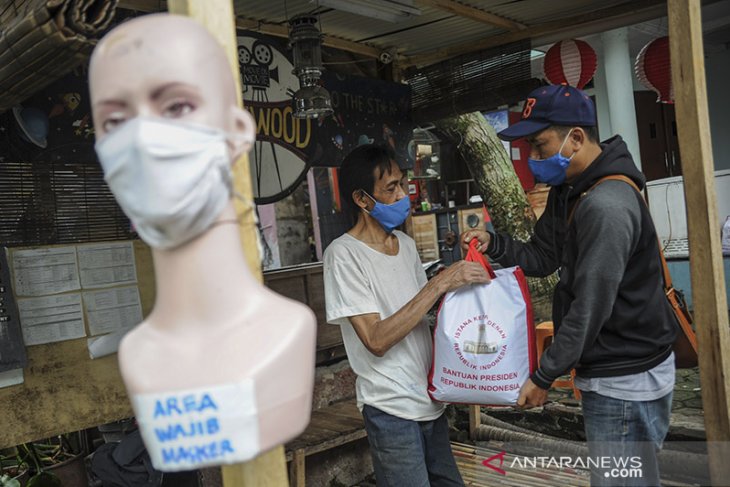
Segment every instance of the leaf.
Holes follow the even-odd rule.
[[[0,487],[21,487],[21,485],[19,481],[6,475],[2,475],[1,477],[0,475]]]
[[[54,474],[50,472],[43,471],[31,477],[25,487],[63,487],[61,482],[59,478]]]

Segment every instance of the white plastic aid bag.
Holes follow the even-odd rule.
[[[429,377],[429,395],[436,401],[470,404],[499,405],[516,405],[520,389],[536,367],[536,347],[531,302],[524,274],[518,266],[494,271],[481,253],[471,245],[466,260],[479,262],[486,268],[493,280],[488,284],[466,286],[445,295],[439,309],[434,335],[434,348],[432,368]]]
[[[723,226],[721,235],[722,249],[723,254],[730,255],[730,216],[727,216]]]

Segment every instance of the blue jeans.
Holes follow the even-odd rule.
[[[448,435],[448,423],[444,414],[432,421],[415,421],[398,418],[368,405],[364,405],[363,414],[378,487],[463,487],[464,483],[457,468],[451,448]]]
[[[657,456],[668,430],[672,400],[672,393],[653,401],[628,401],[612,398],[593,392],[582,392],[582,403],[586,437],[591,458],[600,458],[606,463],[599,466],[591,465],[591,486],[660,486],[660,480]]]

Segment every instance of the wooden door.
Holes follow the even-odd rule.
[[[657,95],[650,91],[634,91],[635,104],[642,170],[648,180],[662,179],[671,175],[669,156],[664,126],[664,113],[661,104],[656,102]]]
[[[670,104],[658,103],[656,93],[649,91],[634,92],[642,169],[648,181],[681,175],[681,167],[674,105]]]
[[[682,174],[678,140],[677,133],[677,125],[675,113],[675,109],[673,104],[660,104],[662,108],[665,136],[667,142],[668,160],[669,170],[671,176],[678,176]]]

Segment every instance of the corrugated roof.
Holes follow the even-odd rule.
[[[406,55],[413,55],[438,49],[456,43],[468,42],[504,32],[504,30],[481,23],[458,17],[453,17],[436,24],[429,26],[427,36],[423,30],[416,30],[388,35],[377,40],[379,44],[389,45],[398,47],[399,52]]]
[[[388,44],[380,40],[380,36],[389,36],[393,32],[401,31],[406,37],[412,32],[418,32],[418,36],[423,36],[425,28],[453,15],[438,9],[427,7],[420,7],[422,11],[421,15],[396,23],[389,22],[324,7],[317,8],[317,4],[308,0],[276,0],[268,2],[249,0],[235,0],[234,7],[237,15],[247,18],[260,20],[273,23],[286,24],[286,14],[291,17],[298,14],[319,11],[320,27],[323,33],[337,37],[357,42],[365,42],[383,47],[391,47],[396,44]]]
[[[237,15],[250,19],[285,25],[287,18],[297,14],[315,11],[320,12],[321,28],[324,34],[356,42],[361,42],[383,49],[394,48],[405,57],[422,54],[452,46],[462,45],[509,32],[503,28],[478,21],[427,5],[416,0],[414,4],[421,9],[422,14],[398,23],[387,22],[320,6],[308,0],[233,0]],[[476,8],[531,27],[621,5],[635,5],[639,8],[647,5],[647,1],[614,0],[462,0],[460,4]]]
[[[475,4],[493,4],[489,7],[480,7],[494,14],[518,21],[529,26],[567,18],[620,4],[628,3],[624,0],[603,0],[599,1],[593,0],[517,0],[508,2],[476,2],[468,2]]]

